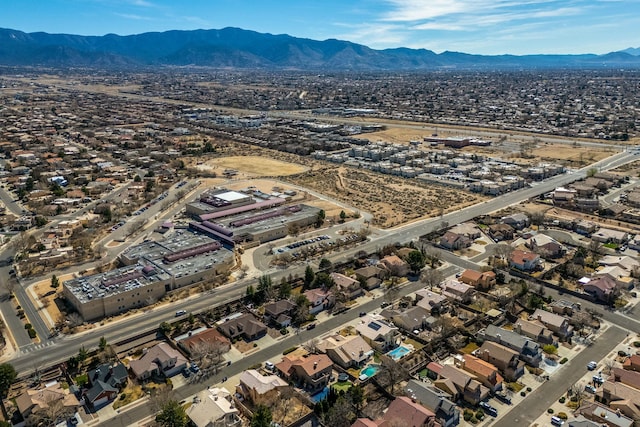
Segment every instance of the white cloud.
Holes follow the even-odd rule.
[[[126,19],[142,21],[151,21],[155,20],[155,19],[151,17],[134,14],[119,13],[115,13],[115,15]]]

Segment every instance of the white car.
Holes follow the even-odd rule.
[[[594,361],[590,361],[587,365],[588,370],[590,370],[591,371],[596,369],[597,365],[598,364]]]
[[[275,365],[272,362],[268,361],[266,362],[265,363],[265,369],[270,370],[268,371],[273,371],[275,369]]]

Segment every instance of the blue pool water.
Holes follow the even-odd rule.
[[[366,376],[367,378],[371,377],[375,375],[379,369],[379,366],[375,365],[369,365],[361,371],[361,374]]]
[[[313,403],[317,403],[325,399],[329,393],[329,387],[325,387],[323,390],[314,395],[310,396],[310,400],[311,399]]]
[[[393,360],[398,360],[412,351],[406,347],[402,346],[400,346],[387,353]]]

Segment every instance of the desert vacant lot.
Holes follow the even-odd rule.
[[[240,173],[247,175],[259,177],[264,176],[286,176],[305,172],[308,168],[296,164],[259,156],[232,156],[212,159],[200,164],[195,165],[198,169],[205,170],[218,169],[219,175],[226,169],[231,169],[236,170]]]
[[[283,179],[300,186],[312,189],[363,211],[373,214],[372,225],[387,228],[425,217],[432,217],[485,200],[482,196],[468,192],[388,175],[340,166],[332,166],[287,177]]]

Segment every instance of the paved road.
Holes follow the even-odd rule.
[[[568,388],[580,380],[586,372],[586,366],[589,361],[602,359],[620,342],[625,338],[627,331],[613,325],[594,341],[593,345],[582,351],[572,358],[557,372],[547,381],[529,395],[508,413],[491,425],[495,427],[511,427],[521,425],[530,425],[564,394]]]

